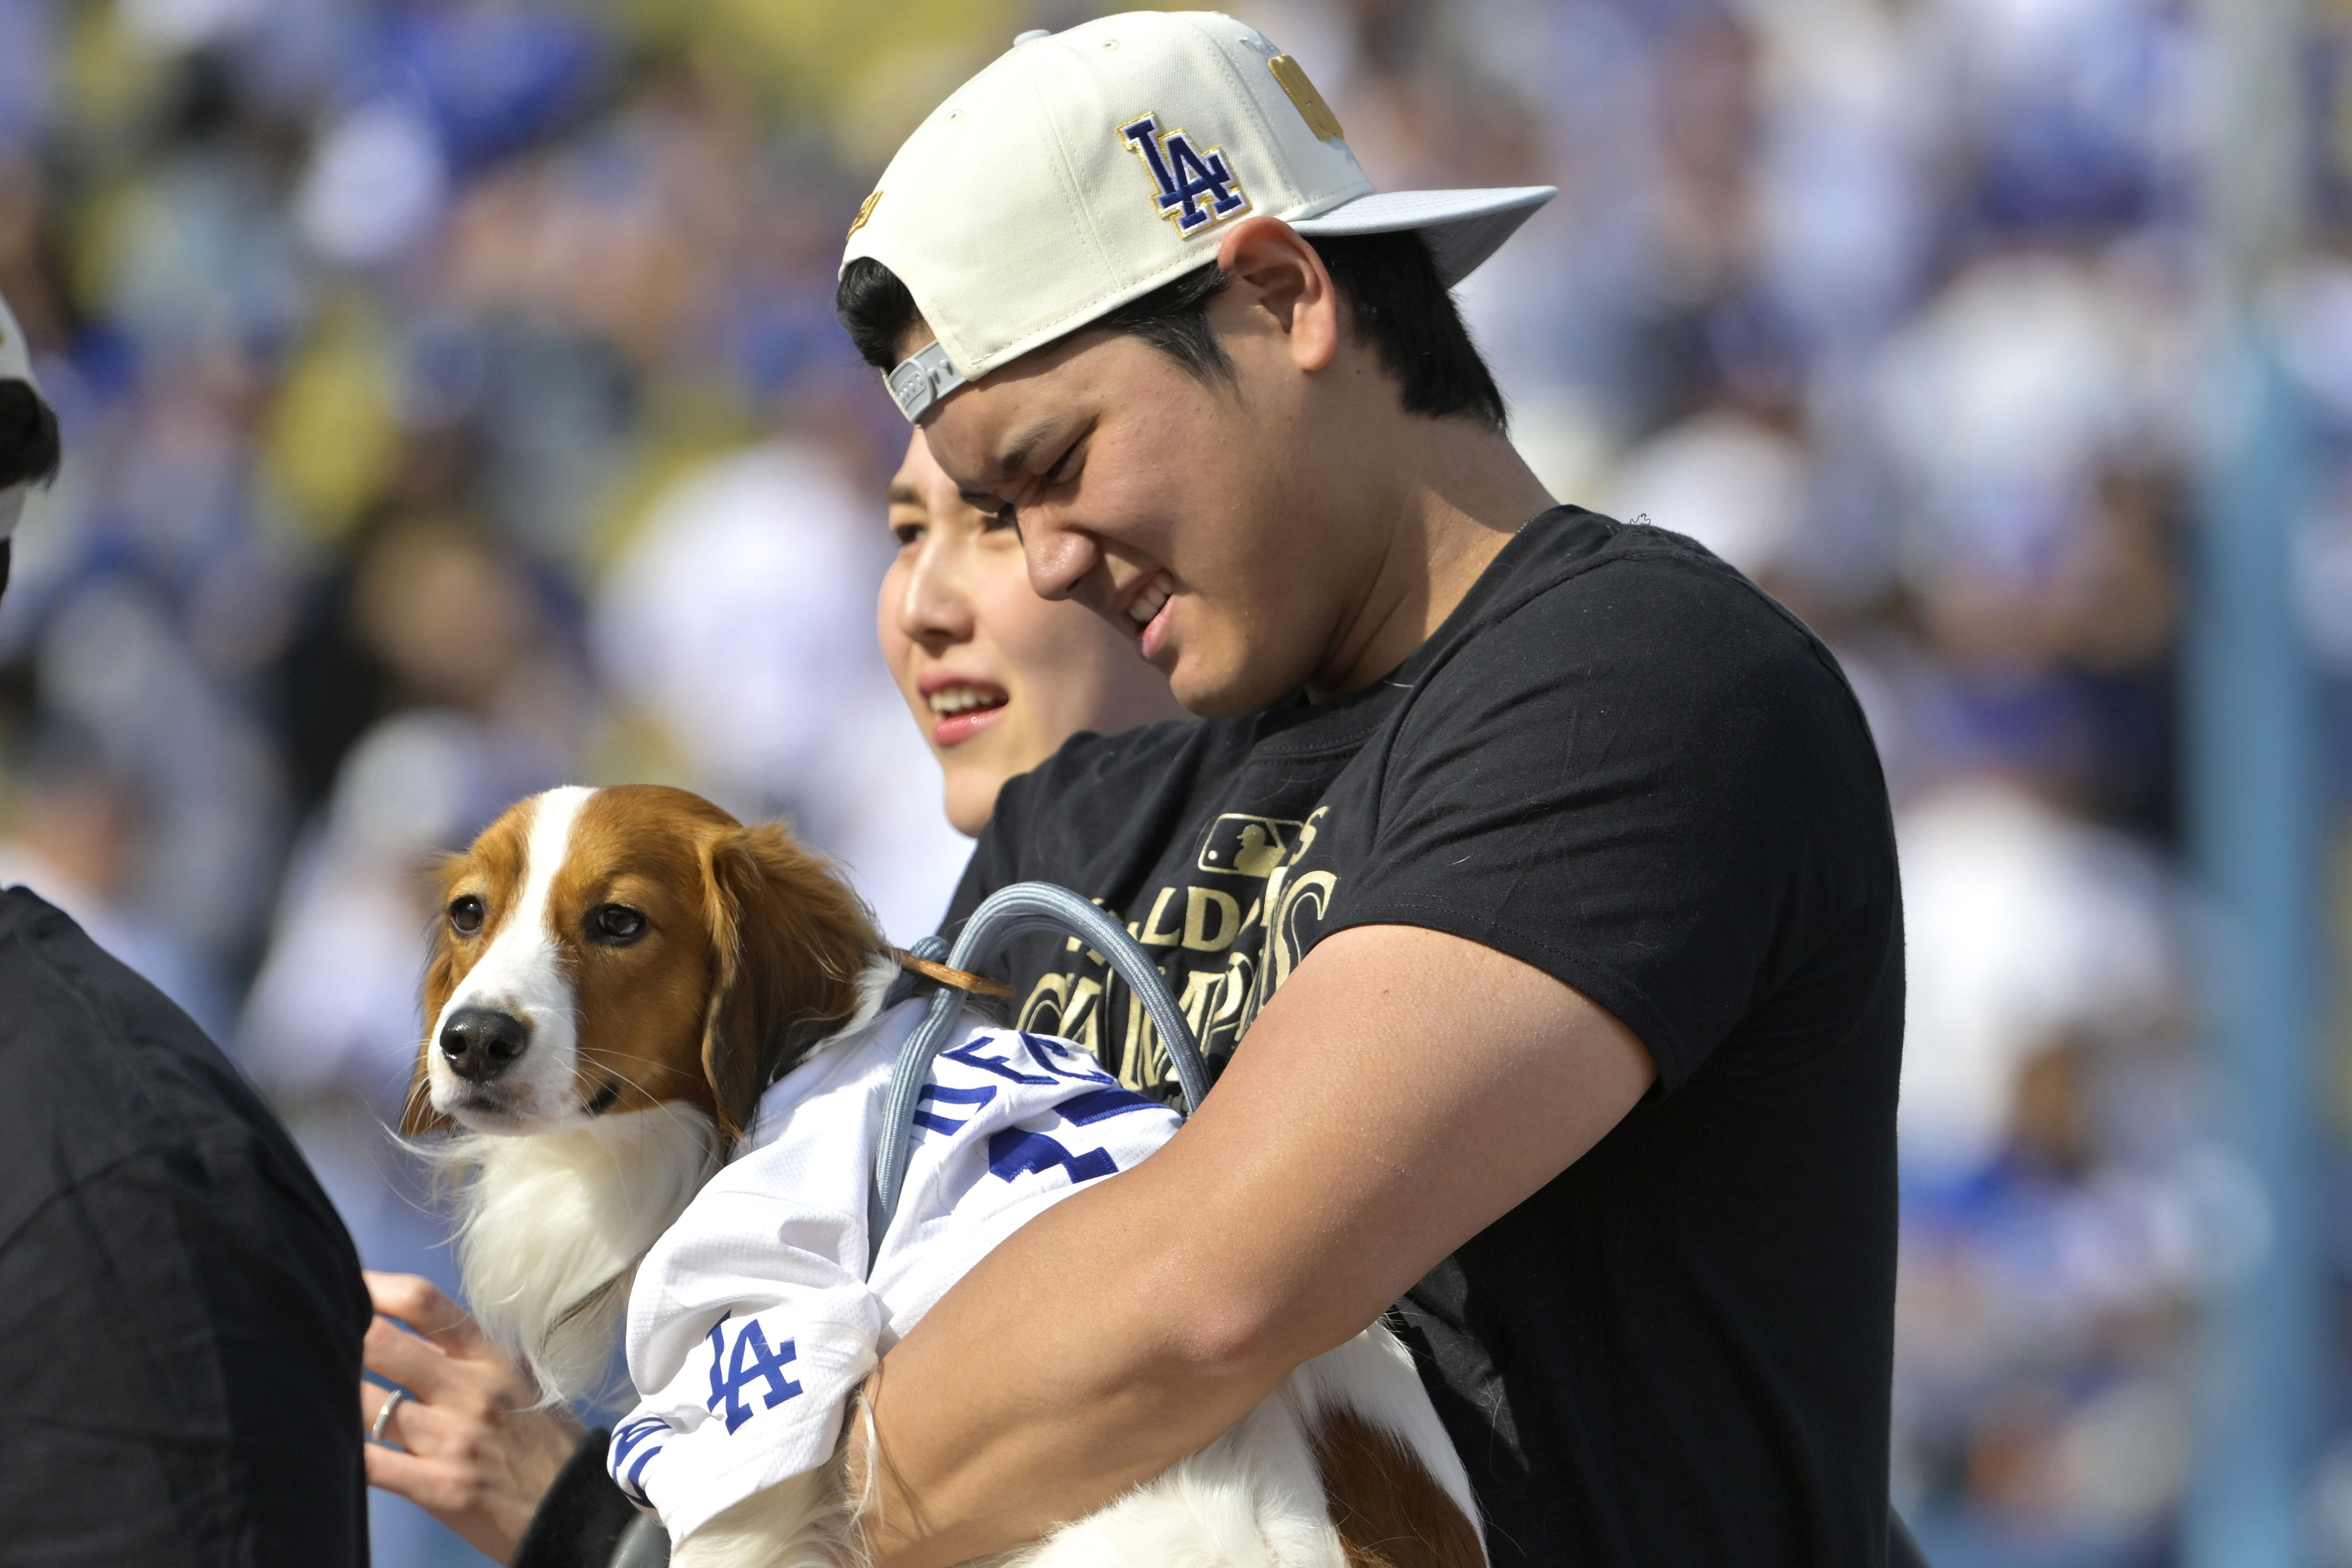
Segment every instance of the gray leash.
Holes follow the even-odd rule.
[[[1208,1073],[1186,1020],[1148,955],[1121,925],[1091,902],[1065,888],[1041,881],[1010,885],[988,898],[974,910],[951,950],[937,937],[927,938],[910,950],[916,956],[973,972],[1010,937],[1036,930],[1076,938],[1107,958],[1112,970],[1141,1000],[1175,1068],[1188,1113],[1198,1109],[1208,1090]],[[913,1124],[920,1090],[934,1060],[955,1037],[964,998],[961,990],[943,985],[899,1051],[887,1099],[868,1213],[869,1272],[898,1205],[912,1150]]]

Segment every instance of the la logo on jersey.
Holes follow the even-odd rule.
[[[1180,235],[1188,237],[1249,209],[1250,202],[1220,148],[1198,149],[1188,132],[1181,130],[1162,133],[1156,114],[1148,114],[1119,126],[1117,132],[1124,143],[1139,156],[1154,183],[1156,206],[1160,215],[1172,222]]]

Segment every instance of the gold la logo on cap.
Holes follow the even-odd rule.
[[[1181,237],[1189,237],[1250,209],[1250,201],[1221,148],[1200,149],[1185,130],[1162,132],[1155,112],[1131,120],[1116,128],[1121,142],[1138,156],[1155,185],[1153,199],[1160,215],[1171,221]]]
[[[1289,55],[1276,55],[1267,61],[1271,72],[1315,135],[1324,141],[1344,141],[1344,132],[1337,117],[1307,77],[1303,68]]]

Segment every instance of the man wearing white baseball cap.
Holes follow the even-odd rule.
[[[8,1420],[0,1424],[0,1512],[8,1562],[170,1568],[325,1568],[367,1563],[365,1487],[352,1395],[371,1314],[350,1237],[298,1150],[257,1094],[189,1017],[28,887],[0,887],[0,1373]],[[27,489],[48,482],[60,463],[57,419],[40,395],[19,324],[0,300],[0,585]]]
[[[1223,1075],[1204,1107],[1159,1155],[1084,1190],[1019,1231],[888,1353],[871,1390],[882,1455],[867,1530],[887,1568],[958,1563],[1093,1509],[1217,1435],[1298,1365],[1391,1309],[1472,1475],[1496,1564],[1881,1564],[1889,1553],[1886,1488],[1895,1209],[1893,1118],[1904,1002],[1899,902],[1885,790],[1863,716],[1829,652],[1795,619],[1691,541],[1553,503],[1507,442],[1502,400],[1447,295],[1550,191],[1373,192],[1300,64],[1227,16],[1137,13],[1023,39],[932,112],[892,161],[850,232],[836,306],[854,340],[971,500],[1017,522],[1038,591],[1083,601],[1125,630],[1205,723],[1077,739],[1003,791],[950,917],[1015,879],[1063,882],[1114,909],[1162,965]],[[1022,1026],[1080,1037],[1129,1084],[1159,1089],[1169,1071],[1141,1010],[1077,944],[1034,938],[1009,963]]]

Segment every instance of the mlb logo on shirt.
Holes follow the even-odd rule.
[[[1201,870],[1259,879],[1266,878],[1298,848],[1303,847],[1305,822],[1228,812],[1216,818],[1210,827],[1196,863]]]
[[[1248,210],[1251,204],[1220,148],[1199,149],[1187,131],[1161,132],[1155,114],[1148,114],[1118,127],[1118,137],[1140,160],[1155,185],[1154,199],[1160,215],[1172,221],[1180,236],[1189,237]]]

